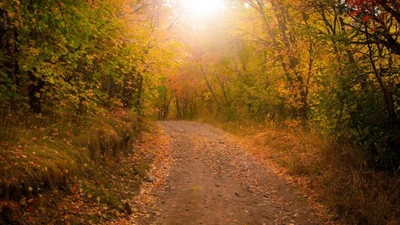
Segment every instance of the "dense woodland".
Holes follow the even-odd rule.
[[[107,115],[118,115],[123,111],[126,119],[135,118],[135,123],[144,119],[195,119],[201,117],[212,117],[224,123],[235,121],[268,124],[277,128],[306,132],[320,137],[340,154],[351,151],[362,161],[358,166],[366,170],[385,173],[396,179],[400,164],[400,1],[391,0],[224,0],[224,7],[217,14],[207,17],[187,15],[179,1],[135,0],[90,0],[84,1],[62,0],[2,0],[0,4],[0,142],[7,143],[0,146],[1,165],[9,163],[8,152],[18,141],[18,131],[39,129],[45,120],[47,125],[61,121],[82,125],[82,121]],[[1,183],[4,187],[0,192],[0,196],[9,196],[5,189],[12,187],[12,177],[5,176]],[[21,190],[27,187],[26,182],[18,186]],[[52,127],[52,136],[59,131]],[[400,200],[397,195],[390,202]]]
[[[351,146],[365,153],[370,166],[377,168],[396,172],[399,167],[400,134],[399,119],[399,70],[398,59],[400,46],[399,37],[400,3],[393,1],[354,0],[350,1],[229,1],[223,18],[204,21],[193,33],[192,55],[180,66],[178,71],[169,78],[168,82],[175,104],[178,117],[194,117],[200,114],[209,113],[225,120],[249,119],[259,121],[270,121],[280,127],[295,127],[331,137],[338,143]]]

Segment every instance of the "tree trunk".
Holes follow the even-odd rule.
[[[36,113],[40,113],[42,112],[41,93],[42,95],[41,90],[44,86],[44,83],[42,79],[35,76],[32,71],[29,71],[28,74],[32,84],[29,85],[29,104],[31,109]]]
[[[393,97],[393,93],[387,88],[381,76],[382,76],[377,67],[373,58],[373,54],[372,45],[371,43],[368,43],[369,56],[370,62],[374,72],[374,74],[378,82],[380,88],[382,92],[388,116],[391,122],[394,134],[394,145],[396,146],[393,146],[396,151],[397,157],[400,157],[400,122],[398,117],[396,113],[396,109],[395,104]],[[369,34],[367,30],[365,28],[365,32],[367,43],[369,40]]]
[[[212,87],[209,82],[206,76],[205,75],[205,79],[207,87],[211,94],[217,106],[217,110],[221,109],[220,108],[220,105],[216,95],[215,94],[214,89],[213,91]]]
[[[180,106],[180,102],[178,98],[179,97],[175,97],[176,105],[175,103],[177,114],[176,116],[179,120],[179,118],[182,118],[182,114]]]
[[[144,79],[143,75],[139,74],[138,88],[138,92],[137,93],[135,105],[134,105],[136,110],[138,114],[138,115],[142,115],[142,98],[143,92],[144,86],[143,88]]]

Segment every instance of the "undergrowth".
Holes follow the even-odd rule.
[[[218,126],[227,131],[243,137],[249,143],[255,147],[251,149],[253,155],[260,159],[270,160],[283,169],[285,175],[306,181],[300,183],[308,189],[314,200],[323,204],[331,216],[327,219],[332,222],[336,221],[343,224],[378,225],[387,224],[391,225],[400,224],[400,178],[396,175],[375,171],[368,167],[366,156],[348,146],[335,144],[327,138],[320,137],[293,129],[286,129],[276,128],[270,124],[263,124],[245,121],[237,122],[221,122],[214,120],[207,119],[203,122],[208,122]]]
[[[0,224],[57,224],[61,223],[70,224],[96,224],[123,216],[127,216],[131,210],[126,204],[125,200],[130,198],[138,192],[140,182],[146,175],[151,158],[135,147],[139,143],[141,131],[152,129],[150,125],[141,121],[138,117],[132,115],[127,111],[119,110],[112,113],[103,113],[99,115],[83,116],[73,121],[49,116],[31,114],[25,115],[22,120],[16,121],[3,116],[0,143]]]

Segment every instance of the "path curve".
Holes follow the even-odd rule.
[[[182,121],[164,121],[159,123],[164,131],[171,137],[172,152],[175,162],[164,184],[154,189],[153,193],[157,198],[157,203],[152,207],[153,215],[146,219],[145,224],[182,225],[194,224],[217,225],[223,224],[258,225],[266,225],[275,224],[279,225],[300,224],[308,225],[317,224],[322,224],[322,221],[309,206],[305,198],[284,181],[280,179],[266,167],[259,164],[244,150],[238,146],[220,130],[206,124]]]

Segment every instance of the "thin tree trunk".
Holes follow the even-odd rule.
[[[209,82],[207,78],[207,76],[205,76],[205,79],[207,87],[212,95],[213,98],[217,106],[217,110],[221,109],[220,108],[220,105],[218,100],[213,89],[212,88],[212,87]]]
[[[394,134],[395,148],[399,151],[400,151],[400,123],[399,119],[397,116],[395,107],[395,103],[393,98],[393,94],[386,86],[377,67],[373,58],[372,44],[368,43],[367,46],[368,46],[369,54],[369,59],[380,88],[383,94],[385,105],[388,115],[393,127]],[[368,42],[369,40],[369,35],[367,30],[365,28],[365,33],[367,41]],[[399,156],[400,152],[396,152]]]
[[[142,111],[142,101],[143,89],[144,77],[141,75],[139,75],[138,89],[137,98],[135,104],[135,108],[137,111],[138,115],[141,115]]]

